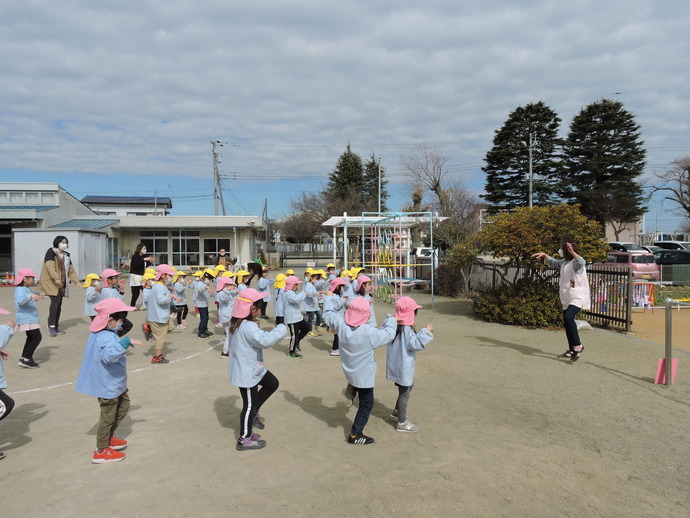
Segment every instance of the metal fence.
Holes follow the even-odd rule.
[[[624,266],[593,266],[589,265],[587,271],[590,284],[591,310],[583,310],[581,314],[591,323],[619,329],[629,333],[632,325],[632,312],[633,302],[637,298],[641,305],[649,301],[649,291],[640,294],[640,290],[635,290],[632,270]],[[560,274],[558,270],[551,268],[509,268],[505,269],[500,265],[495,265],[488,263],[478,263],[473,266],[470,278],[470,287],[477,291],[485,291],[496,288],[505,284],[511,284],[523,277],[539,278],[558,286]]]

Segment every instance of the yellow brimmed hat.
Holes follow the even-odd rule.
[[[142,277],[143,282],[144,281],[152,279],[155,279],[156,275],[155,272],[147,272],[146,271]]]
[[[286,284],[285,279],[288,277],[284,274],[280,273],[276,277],[274,284],[275,289],[280,289],[284,288]]]
[[[204,271],[202,270],[197,270],[199,271],[195,271],[192,275],[195,277],[199,277],[199,278],[203,277],[204,273]]]
[[[83,285],[84,289],[90,286],[92,281],[94,280],[98,280],[100,279],[100,275],[93,273],[91,273],[86,276],[85,281]]]
[[[251,275],[249,274],[251,273],[245,270],[241,270],[236,273],[237,278],[238,277],[243,277]]]
[[[235,277],[235,273],[234,273],[231,271],[224,271],[221,276],[222,277],[232,278]]]

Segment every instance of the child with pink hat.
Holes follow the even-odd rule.
[[[182,299],[173,293],[173,286],[172,279],[176,272],[173,268],[166,264],[160,264],[156,269],[155,283],[153,285],[147,301],[147,323],[155,342],[153,356],[151,360],[151,364],[166,364],[170,362],[163,354],[163,350],[165,338],[169,332],[173,330],[175,326],[171,314],[171,305],[174,300],[178,301]]]
[[[370,318],[370,304],[364,297],[355,297],[345,312],[344,317],[338,313],[335,297],[328,292],[324,305],[324,317],[328,326],[336,332],[339,338],[340,363],[348,383],[346,394],[352,400],[356,394],[359,398],[359,407],[347,439],[350,444],[364,445],[373,443],[374,439],[363,434],[374,404],[374,387],[376,368],[376,362],[374,358],[374,349],[388,344],[395,336],[396,324],[394,317],[387,318],[380,330],[367,324]]]
[[[19,366],[25,368],[38,368],[39,364],[34,360],[33,356],[35,351],[42,340],[42,335],[40,329],[40,321],[36,301],[44,299],[44,294],[41,292],[35,292],[31,289],[35,284],[35,279],[36,275],[34,271],[28,268],[21,268],[17,273],[14,284],[16,285],[14,296],[16,311],[16,319],[17,327],[16,331],[26,333],[26,340],[23,348],[22,355],[18,362]]]
[[[270,332],[260,330],[258,319],[261,313],[261,300],[267,295],[254,289],[249,288],[239,292],[234,304],[229,328],[230,344],[229,379],[232,384],[239,387],[243,402],[240,418],[240,434],[236,446],[237,451],[260,449],[266,445],[266,441],[260,439],[258,435],[252,433],[252,427],[262,429],[266,426],[260,419],[259,410],[268,398],[277,390],[279,383],[277,378],[264,366],[263,351],[279,342],[287,333],[286,325],[280,324]]]
[[[343,278],[338,277],[334,277],[330,284],[330,292],[333,294],[332,299],[332,308],[342,316],[344,316],[345,309],[345,305],[347,301],[347,297],[343,297],[343,291],[347,283]],[[334,332],[334,336],[330,353],[331,356],[339,356],[339,341],[337,333]]]
[[[2,362],[9,359],[10,353],[3,349],[11,339],[15,331],[16,321],[10,320],[5,324],[0,326],[0,421],[8,416],[15,406],[15,401],[7,394],[2,390],[8,387],[4,372]],[[5,315],[9,314],[10,312],[0,307],[0,314]],[[0,451],[0,459],[6,457],[4,453]]]
[[[284,321],[290,332],[290,342],[288,356],[290,358],[302,358],[300,347],[300,342],[311,330],[311,326],[305,321],[301,311],[303,302],[306,296],[306,292],[297,293],[298,286],[302,283],[296,276],[290,275],[285,280],[285,287],[282,295],[283,299],[283,305]]]
[[[377,323],[373,305],[373,300],[370,294],[371,288],[371,283],[372,279],[363,274],[359,274],[353,283],[355,286],[354,290],[355,294],[355,299],[359,297],[364,298],[370,305],[370,317],[367,324],[376,327]]]
[[[115,297],[110,297],[98,303],[95,307],[97,314],[89,327],[91,333],[87,341],[75,388],[77,392],[97,397],[100,405],[100,416],[96,442],[97,448],[92,457],[92,463],[100,464],[121,461],[126,457],[122,451],[127,445],[127,441],[116,437],[114,432],[127,414],[130,404],[127,385],[126,352],[131,345],[143,345],[143,342],[132,340],[128,337],[120,337],[116,334],[122,326],[128,311],[134,311],[134,306],[126,306],[123,301]]]
[[[418,332],[414,329],[415,317],[420,306],[409,296],[403,296],[396,301],[394,317],[398,323],[396,335],[392,342],[388,345],[386,365],[386,376],[389,381],[393,381],[398,389],[399,394],[391,417],[396,418],[397,422],[396,430],[400,432],[417,432],[421,429],[407,419],[407,407],[413,384],[417,351],[425,349],[427,344],[433,340],[433,326],[429,324]]]
[[[100,297],[101,301],[110,298],[116,298],[124,302],[125,290],[128,280],[119,278],[120,273],[113,269],[107,268],[101,272],[101,280],[103,284]],[[132,329],[133,325],[131,321],[125,318],[123,324],[118,332],[118,336],[124,336]]]

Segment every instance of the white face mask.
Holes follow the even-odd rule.
[[[64,243],[60,243],[58,246],[60,250],[64,251],[67,250],[68,246],[68,244]]]
[[[562,248],[558,250],[558,255],[563,258],[565,258],[565,255],[562,249]]]

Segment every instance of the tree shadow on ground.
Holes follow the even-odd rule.
[[[480,345],[495,347],[509,348],[527,356],[532,356],[545,358],[554,360],[561,361],[556,355],[547,353],[540,349],[530,346],[497,340],[493,338],[488,337],[474,336],[480,343]]]
[[[31,424],[47,415],[49,410],[38,411],[46,406],[45,405],[36,403],[29,403],[16,406],[7,418],[3,420],[2,424],[3,428],[3,442],[0,442],[3,450],[9,450],[21,447],[29,443],[33,440],[29,435]]]
[[[242,408],[237,406],[238,401],[242,402],[240,396],[236,395],[218,397],[214,402],[214,409],[219,423],[222,427],[233,430],[237,436],[239,434],[239,416]]]
[[[346,402],[338,401],[333,408],[323,404],[323,398],[312,396],[306,396],[300,399],[287,390],[283,390],[282,392],[286,401],[299,407],[304,411],[308,413],[327,424],[331,428],[342,428],[344,432],[349,432],[352,425],[351,420],[347,418],[347,414],[351,406]]]

